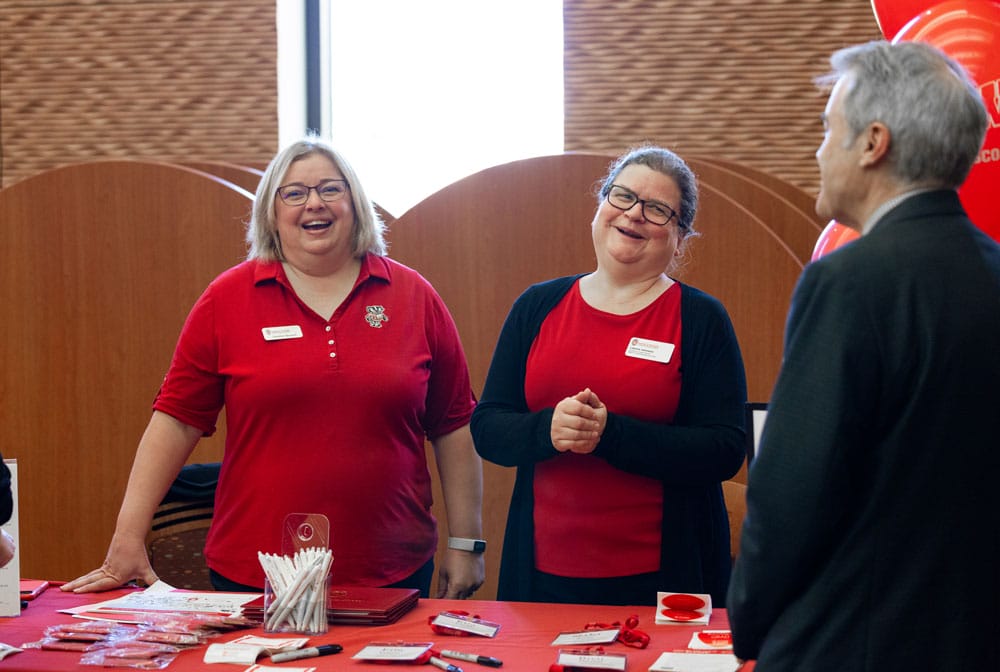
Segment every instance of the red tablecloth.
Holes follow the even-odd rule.
[[[396,623],[385,626],[332,626],[327,634],[310,638],[310,645],[337,643],[344,647],[343,653],[274,665],[278,668],[314,666],[319,671],[345,670],[383,672],[391,668],[350,658],[368,643],[380,641],[433,641],[436,647],[492,656],[503,660],[502,670],[513,672],[547,671],[556,660],[557,650],[550,642],[561,632],[579,631],[590,622],[623,622],[634,613],[639,619],[638,628],[650,636],[650,645],[645,649],[636,649],[617,643],[607,646],[606,652],[627,654],[627,672],[645,672],[662,652],[685,650],[693,632],[703,629],[729,629],[725,610],[715,609],[708,626],[654,625],[654,607],[619,607],[483,601],[433,600],[420,600],[417,607]],[[16,646],[39,640],[46,626],[72,621],[72,617],[57,611],[83,604],[105,601],[121,595],[126,591],[84,595],[75,595],[51,588],[29,604],[19,617],[0,619],[0,642]],[[428,617],[447,610],[463,610],[502,625],[496,637],[437,635],[428,626]],[[0,672],[87,669],[79,665],[80,653],[28,649],[0,661]],[[242,666],[226,664],[204,664],[204,646],[181,653],[165,670],[169,672],[244,670]],[[240,630],[225,635],[214,641],[223,642],[250,633],[263,635],[263,630]],[[467,662],[451,661],[469,672],[486,672],[491,669]],[[270,660],[262,656],[258,663],[271,666]],[[393,666],[401,672],[407,667]]]

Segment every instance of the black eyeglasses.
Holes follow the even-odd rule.
[[[613,184],[609,190],[606,199],[609,204],[622,211],[627,211],[637,203],[641,204],[641,211],[644,218],[649,222],[658,226],[664,226],[677,216],[676,211],[666,204],[658,201],[650,201],[639,199],[635,193],[628,189],[619,185]]]
[[[322,201],[329,202],[339,201],[349,190],[346,180],[340,179],[326,179],[314,186],[310,186],[300,183],[290,183],[277,188],[277,192],[284,203],[290,206],[299,206],[305,204],[308,200],[310,191],[315,190]]]

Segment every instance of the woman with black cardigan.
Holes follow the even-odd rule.
[[[555,279],[531,287],[519,297],[503,325],[482,395],[471,422],[477,452],[491,462],[517,468],[500,569],[498,598],[502,600],[630,605],[655,604],[657,591],[708,593],[723,605],[730,571],[729,524],[720,484],[738,471],[744,458],[745,372],[731,320],[719,300],[670,278],[690,237],[698,198],[695,177],[684,161],[667,149],[644,146],[617,160],[600,188],[598,208],[591,226],[598,268],[590,274]]]

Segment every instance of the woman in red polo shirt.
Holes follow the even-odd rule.
[[[137,454],[110,548],[103,566],[65,585],[67,591],[105,590],[137,578],[149,583],[156,579],[143,545],[155,509],[201,436],[213,433],[220,410],[226,410],[226,443],[205,555],[217,590],[262,590],[265,579],[256,554],[281,552],[282,521],[288,513],[319,513],[328,516],[334,560],[331,579],[335,584],[415,587],[428,594],[438,539],[423,441],[431,440],[438,463],[451,535],[472,540],[481,538],[481,462],[473,448],[468,426],[474,404],[466,362],[454,322],[439,296],[421,275],[385,256],[384,228],[351,166],[333,149],[312,138],[292,145],[273,158],[259,185],[247,237],[250,247],[248,260],[224,272],[209,285],[188,316]],[[483,581],[484,569],[482,554],[449,547],[439,572],[439,597],[469,597]]]
[[[503,549],[498,592],[499,599],[604,604],[654,604],[657,590],[709,593],[722,605],[730,572],[729,529],[720,483],[735,474],[743,462],[745,378],[740,351],[729,318],[719,301],[670,277],[692,232],[698,194],[695,177],[683,160],[665,148],[641,147],[618,159],[603,183],[591,229],[598,265],[593,273],[553,280],[530,287],[515,303],[502,330],[472,426],[476,448],[486,460],[518,468]]]

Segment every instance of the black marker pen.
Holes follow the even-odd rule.
[[[337,644],[323,645],[295,650],[279,652],[271,655],[270,659],[272,663],[277,663],[313,657],[329,655],[338,653],[342,651],[342,646]]]
[[[448,650],[441,650],[441,656],[444,657],[461,660],[491,667],[501,667],[503,663],[498,659],[493,657]]]

